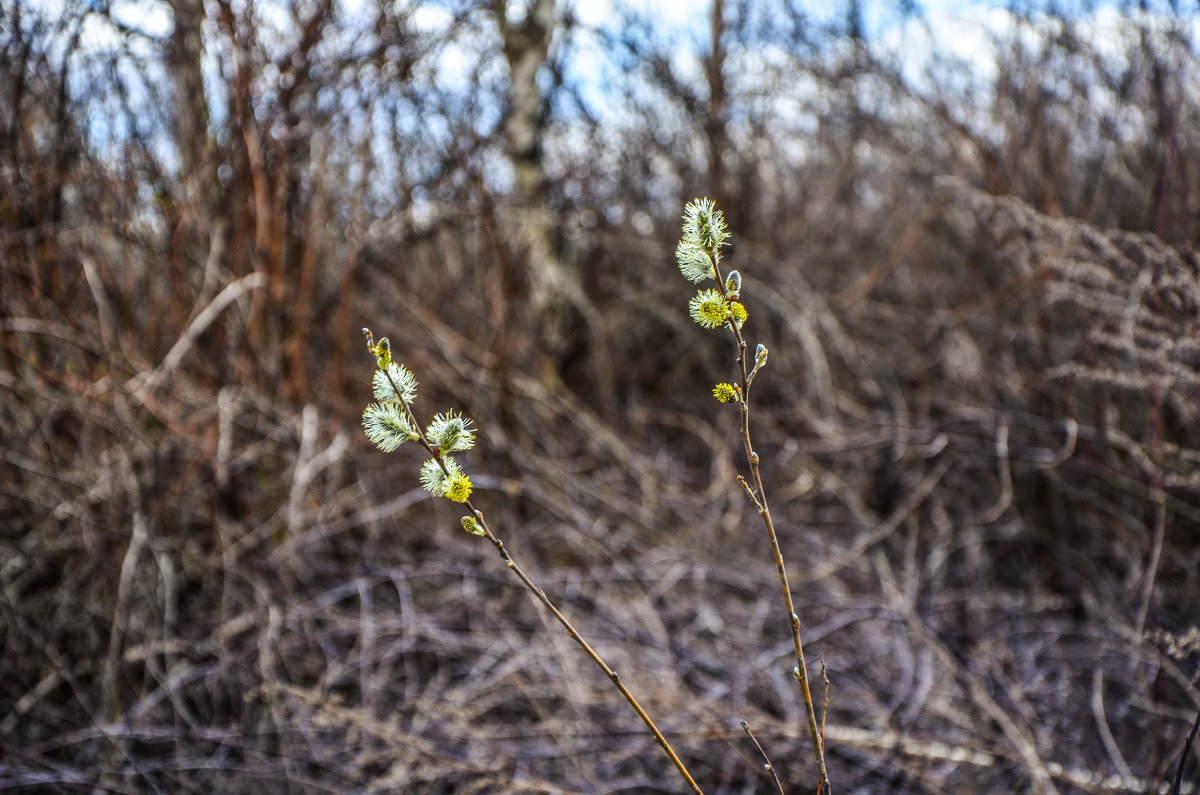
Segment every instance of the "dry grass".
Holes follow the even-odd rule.
[[[630,684],[709,793],[775,791],[739,721],[748,721],[789,793],[813,787],[808,737],[771,556],[739,484],[737,412],[719,411],[707,390],[730,375],[727,353],[686,321],[686,291],[670,259],[681,201],[708,188],[675,139],[654,143],[653,126],[616,131],[574,178],[548,182],[543,206],[485,189],[478,160],[489,144],[463,133],[444,173],[425,183],[438,212],[418,225],[402,202],[374,217],[337,119],[316,118],[303,147],[249,113],[185,186],[154,170],[153,151],[133,143],[118,164],[100,155],[81,131],[82,105],[34,103],[62,82],[50,58],[22,60],[10,26],[0,115],[8,132],[0,149],[0,638],[0,787],[29,792],[676,792],[680,783],[633,713],[479,541],[461,532],[454,507],[429,499],[411,476],[416,456],[373,452],[357,426],[373,363],[360,350],[359,326],[386,329],[399,356],[422,376],[424,405],[463,409],[483,430],[469,462],[480,506],[536,579]],[[1169,203],[1195,195],[1196,125],[1178,125],[1172,162],[1150,140],[1092,206],[1075,183],[1035,190],[1037,173],[1003,152],[963,156],[961,131],[930,122],[921,144],[870,114],[857,119],[880,162],[857,163],[853,146],[823,127],[804,166],[775,161],[778,126],[755,147],[731,143],[723,192],[756,334],[773,352],[757,383],[754,433],[812,659],[823,656],[831,682],[827,751],[835,792],[1167,792],[1200,701],[1195,630],[1200,612],[1200,433],[1196,427],[1199,295],[1194,229],[1142,205],[1163,162]],[[831,128],[842,128],[855,88],[830,73]],[[684,186],[668,202],[636,150]],[[1053,125],[1029,130],[1030,108],[1006,117],[1021,134],[1055,136]],[[1130,102],[1151,113],[1151,81],[1135,75]],[[270,152],[259,164],[244,149],[256,132]],[[1174,106],[1183,122],[1197,111],[1186,95]],[[982,163],[1011,180],[998,192]],[[1192,61],[1163,60],[1185,77]]]

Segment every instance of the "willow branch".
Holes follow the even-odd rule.
[[[795,607],[777,533],[770,511],[759,468],[759,455],[755,452],[750,431],[749,392],[753,378],[761,368],[762,363],[756,361],[753,371],[748,369],[746,360],[747,342],[736,324],[731,320],[725,324],[732,332],[737,348],[738,377],[741,395],[738,401],[741,412],[741,435],[752,480],[748,485],[743,478],[738,477],[764,522],[778,574],[792,637],[796,664],[793,671],[801,689],[813,750],[819,773],[818,793],[833,794],[825,762],[823,734],[818,723],[804,653],[800,630],[800,620]],[[726,289],[724,279],[714,257],[714,268],[721,293],[728,299],[732,298]]]
[[[482,511],[478,510],[468,498],[464,504],[476,519],[484,537],[491,542],[506,565],[529,591],[535,596],[567,631],[569,637],[576,642],[609,679],[631,706],[652,734],[656,742],[667,755],[692,792],[703,795],[702,791],[682,760],[652,719],[617,673],[586,640],[539,586],[531,579],[512,557],[503,542],[489,527]],[[441,453],[429,440],[418,422],[408,402],[403,399],[399,401],[417,438],[417,442],[438,465],[447,476],[451,474]],[[385,366],[382,370],[396,395],[401,395],[402,391]]]

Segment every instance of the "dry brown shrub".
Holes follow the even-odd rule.
[[[130,138],[115,158],[81,131],[89,106],[66,92],[61,66],[4,5],[0,217],[0,785],[20,791],[216,792],[330,791],[487,792],[675,791],[679,785],[635,718],[450,510],[419,491],[406,457],[375,454],[357,428],[372,363],[356,356],[362,324],[384,331],[424,384],[423,404],[464,409],[484,430],[471,468],[490,519],[645,702],[709,792],[768,791],[738,719],[749,720],[791,792],[812,785],[771,559],[736,482],[736,417],[714,405],[707,389],[727,376],[728,354],[685,320],[687,292],[669,260],[683,200],[712,190],[728,205],[754,331],[773,351],[758,390],[756,432],[812,655],[823,655],[833,681],[827,743],[837,792],[1149,791],[1168,781],[1200,701],[1194,633],[1200,611],[1197,231],[1180,220],[1196,190],[1197,139],[1188,45],[1133,63],[1127,101],[1160,125],[1089,193],[1089,161],[1052,146],[1088,113],[1070,98],[1036,94],[996,107],[1009,136],[991,152],[954,121],[954,96],[915,121],[873,114],[858,101],[868,77],[898,103],[915,93],[864,49],[836,68],[807,55],[786,66],[825,85],[828,110],[805,163],[783,157],[793,130],[751,101],[738,136],[704,124],[709,109],[646,51],[628,56],[660,81],[634,127],[597,134],[590,161],[551,139],[538,200],[488,190],[481,167],[499,148],[468,124],[478,107],[434,104],[454,134],[437,167],[403,188],[424,191],[437,212],[418,218],[404,195],[380,210],[364,183],[383,169],[341,116],[302,115],[323,84],[349,92],[371,69],[394,69],[401,94],[428,51],[390,10],[379,51],[306,72],[286,98],[261,90],[251,22],[216,2],[210,47],[241,46],[249,74],[230,85],[231,111],[188,180],[177,180],[147,142]],[[1013,92],[1056,60],[1010,63]],[[391,156],[419,158],[438,147],[397,135]],[[728,41],[752,41],[754,26],[740,17]]]

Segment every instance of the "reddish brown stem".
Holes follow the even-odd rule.
[[[477,510],[468,499],[464,504],[476,518],[486,537],[495,547],[506,565],[548,610],[567,631],[569,637],[577,643],[610,680],[628,702],[654,736],[655,741],[663,750],[694,793],[703,795],[703,792],[667,739],[616,672],[582,636],[542,590],[513,559],[502,541],[492,532],[481,511]],[[418,437],[417,441],[446,474],[450,474],[442,457],[426,437],[407,402],[400,400],[401,405],[411,425]],[[381,368],[397,397],[403,393],[385,368]]]

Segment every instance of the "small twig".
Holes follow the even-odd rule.
[[[254,272],[227,285],[191,322],[181,337],[177,340],[159,366],[150,371],[141,373],[130,380],[134,396],[140,403],[144,403],[151,398],[158,387],[171,376],[183,358],[203,332],[211,325],[227,306],[251,290],[266,288],[268,279],[265,273]]]
[[[494,545],[505,564],[566,629],[569,637],[576,642],[612,682],[628,702],[654,736],[655,740],[667,755],[693,792],[702,795],[703,792],[664,735],[619,676],[582,636],[552,602],[541,588],[537,586],[512,558],[507,548],[488,526],[482,512],[476,510],[468,500],[466,505],[477,519],[487,539]]]
[[[703,795],[703,792],[667,739],[616,672],[583,637],[540,587],[528,576],[512,557],[504,543],[489,527],[482,511],[478,510],[469,499],[463,503],[476,519],[484,537],[493,544],[502,560],[521,582],[543,605],[566,630],[569,637],[577,643],[610,680],[642,720],[688,785],[692,792]],[[447,476],[451,474],[442,455],[431,444],[407,401],[400,398],[399,403],[406,415],[412,428],[417,436],[416,440]],[[397,396],[404,394],[386,367],[380,368]],[[373,348],[373,339],[369,330],[364,329],[369,345]]]
[[[742,475],[738,475],[737,479],[744,489],[748,497],[760,512],[763,510],[763,506],[759,501],[753,490]]]
[[[800,685],[814,753],[819,775],[819,791],[829,795],[833,794],[827,771],[821,734],[817,721],[800,634],[800,620],[795,608],[779,540],[767,502],[759,467],[759,455],[754,451],[750,433],[748,397],[749,385],[745,359],[746,343],[739,330],[731,326],[739,351],[738,361],[741,372],[743,399],[741,403],[741,430],[743,442],[754,485],[755,503],[767,532],[779,578],[791,631],[796,662],[793,673]]]
[[[1161,482],[1154,485],[1153,496],[1155,507],[1155,517],[1150,555],[1145,570],[1143,585],[1135,626],[1135,638],[1142,635],[1153,598],[1154,588],[1164,546],[1166,523],[1166,495]],[[1155,474],[1156,480],[1161,481],[1161,468]]]
[[[1103,691],[1103,670],[1098,668],[1093,673],[1091,706],[1099,735],[1113,765],[1124,780],[1132,780],[1134,776],[1122,754],[1109,726],[1105,711]]]
[[[772,763],[769,757],[758,740],[752,732],[746,720],[741,720],[740,723],[742,729],[752,742],[760,754],[764,761],[763,769],[770,774],[780,794],[781,795],[786,795],[785,791]]]
[[[740,329],[740,324],[729,318],[724,325],[731,332],[736,348],[740,396],[738,401],[741,417],[741,434],[746,457],[750,470],[752,485],[739,475],[739,481],[754,504],[764,522],[778,574],[792,637],[796,664],[792,671],[801,688],[813,751],[819,774],[818,793],[833,795],[825,759],[822,730],[818,725],[800,633],[800,619],[795,607],[778,537],[770,511],[759,468],[760,457],[754,449],[750,431],[749,392],[752,381],[765,364],[767,351],[761,344],[755,353],[752,369],[747,366],[747,343]],[[720,267],[719,245],[714,245],[709,252],[712,269],[720,294],[728,301],[740,300],[740,295],[731,295]]]
[[[128,484],[128,490],[134,505],[130,540],[121,564],[107,652],[103,666],[100,713],[107,719],[115,718],[120,700],[117,690],[118,668],[126,631],[130,621],[130,606],[131,592],[140,556],[149,539],[149,526],[142,504],[139,486],[128,459],[123,457],[123,467]]]
[[[1194,742],[1200,729],[1200,710],[1197,715],[1180,755],[1180,757],[1171,791],[1171,795],[1181,795],[1183,776],[1192,748]]]
[[[820,732],[822,749],[824,747],[824,743],[829,702],[830,682],[825,661],[822,653],[820,656],[821,674],[824,684],[824,695],[822,707],[821,723]]]

